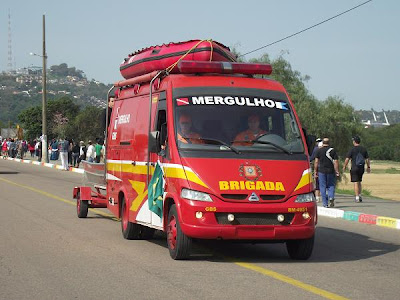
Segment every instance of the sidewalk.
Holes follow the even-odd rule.
[[[63,169],[61,165],[61,161],[60,158],[57,160],[50,160],[49,163],[41,162],[37,161],[37,157],[31,157],[29,153],[28,154],[28,155],[24,157],[24,159],[13,158],[7,157],[7,160],[17,161],[18,162],[32,164],[36,165],[40,165],[51,168],[55,168],[61,170]],[[69,167],[69,171],[70,171],[78,173],[83,173],[84,171],[81,164],[80,168],[77,168]],[[0,156],[1,160],[4,157]]]
[[[335,208],[326,208],[322,206],[322,203],[318,203],[318,215],[335,218],[341,218],[346,220],[392,228],[396,229],[400,229],[400,201],[380,199],[369,197],[363,197],[363,202],[357,204],[354,200],[354,196],[346,195],[336,195],[335,204]]]

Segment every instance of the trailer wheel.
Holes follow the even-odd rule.
[[[76,196],[77,204],[77,214],[78,218],[86,218],[88,214],[88,208],[89,206],[88,201],[85,201],[80,199],[80,192],[78,192]]]
[[[314,236],[312,236],[312,237],[308,239],[294,240],[290,240],[286,241],[286,245],[288,253],[291,259],[298,260],[307,260],[311,255],[313,250],[314,242]]]
[[[168,216],[167,233],[167,242],[170,255],[174,260],[180,260],[188,258],[190,254],[191,245],[192,243],[192,239],[184,234],[181,229],[175,204],[171,206]]]
[[[126,203],[124,196],[122,199],[121,226],[122,232],[124,238],[129,240],[133,240],[140,239],[142,230],[141,225],[135,223],[129,222],[129,209],[127,206],[127,201]]]

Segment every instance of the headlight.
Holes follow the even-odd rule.
[[[181,197],[186,199],[200,201],[208,202],[212,202],[212,200],[209,194],[201,192],[188,189],[182,189],[181,193]]]
[[[315,197],[313,193],[309,193],[305,194],[302,194],[298,195],[295,201],[295,202],[299,203],[314,202],[315,202]]]

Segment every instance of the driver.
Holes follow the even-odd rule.
[[[192,121],[190,116],[186,114],[182,114],[179,118],[178,136],[177,137],[178,141],[179,141],[186,144],[203,144],[203,141],[200,140],[201,136],[197,133],[192,131]]]
[[[234,145],[250,146],[251,145],[250,141],[254,140],[263,135],[267,133],[267,131],[261,129],[260,126],[260,118],[258,115],[254,114],[248,117],[248,128],[247,130],[240,133],[235,137],[234,141]]]

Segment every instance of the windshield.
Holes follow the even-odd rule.
[[[256,89],[220,88],[207,88],[207,90],[196,88],[174,89],[175,125],[177,145],[180,150],[219,151],[227,151],[239,154],[254,152],[261,153],[279,153],[283,155],[290,155],[294,153],[304,153],[304,148],[299,129],[286,95],[280,92]]]

